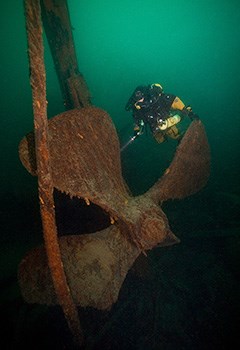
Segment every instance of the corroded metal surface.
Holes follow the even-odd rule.
[[[193,121],[177,149],[173,162],[163,176],[151,189],[141,196],[131,196],[125,187],[121,172],[119,143],[115,128],[107,113],[98,108],[90,107],[79,110],[73,110],[60,114],[49,121],[50,151],[51,156],[54,187],[70,195],[83,198],[89,203],[93,202],[107,211],[112,218],[113,225],[103,231],[84,236],[60,237],[61,248],[66,273],[74,300],[80,306],[93,306],[100,309],[110,307],[117,299],[118,294],[126,274],[141,251],[151,249],[157,245],[163,246],[178,243],[178,239],[170,230],[167,218],[159,205],[163,201],[174,198],[182,198],[198,191],[206,184],[210,170],[210,152],[203,125],[200,121]],[[47,275],[41,271],[47,271],[47,265],[44,259],[44,250],[40,248],[29,253],[20,265],[19,274],[19,280],[22,292],[28,302],[54,303],[54,296]],[[30,159],[28,139],[24,138],[20,143],[19,152],[23,164],[30,172],[34,173]],[[46,286],[46,291],[41,293],[41,286]],[[119,275],[115,271],[125,271]],[[102,293],[107,287],[108,293]]]
[[[100,232],[88,235],[68,236],[64,236],[59,239],[62,255],[62,259],[74,301],[77,304],[84,307],[89,306],[101,309],[109,308],[118,299],[118,294],[129,268],[133,263],[139,252],[135,245],[131,244],[128,240],[123,238],[117,226],[113,225],[108,228]],[[44,247],[39,247],[30,252],[21,263],[19,268],[20,284],[24,299],[31,303],[42,303],[50,305],[58,304],[55,294],[46,258]],[[32,264],[34,264],[34,273],[32,273]]]
[[[48,264],[51,274],[51,278],[58,301],[62,308],[69,327],[74,337],[74,341],[78,344],[83,343],[83,335],[78,315],[78,311],[72,297],[66,278],[64,268],[62,263],[57,230],[55,220],[55,211],[54,206],[51,158],[48,145],[48,125],[47,112],[46,89],[46,77],[44,61],[44,51],[42,33],[41,18],[40,1],[26,0],[24,1],[25,8],[26,24],[28,43],[29,62],[30,70],[30,79],[32,91],[32,95],[34,119],[34,130],[36,150],[36,161],[38,172],[38,189],[44,241]]]
[[[174,158],[169,167],[165,172],[165,173],[154,185],[149,191],[150,195],[157,200],[164,201],[170,199],[180,199],[198,192],[207,183],[210,172],[210,150],[204,126],[200,120],[196,120],[191,123],[176,151]]]
[[[77,109],[65,112],[49,120],[49,145],[51,156],[53,184],[55,188],[72,196],[76,196],[92,200],[97,204],[109,209],[109,202],[115,195],[114,202],[118,202],[121,207],[128,195],[122,178],[119,151],[119,143],[115,128],[109,116],[101,109],[93,107],[87,107],[89,108]],[[36,175],[36,168],[34,159],[32,159],[34,145],[32,144],[33,138],[27,135],[21,142],[19,146],[19,150],[20,158],[23,164],[32,175]],[[28,152],[30,148],[32,151]]]
[[[67,0],[61,0],[55,1],[53,0],[41,0],[42,13],[42,17],[44,28],[48,41],[59,82],[66,109],[79,108],[87,106],[91,104],[90,99],[90,94],[85,80],[83,76],[79,71],[74,42],[72,32],[72,28],[68,9]]]

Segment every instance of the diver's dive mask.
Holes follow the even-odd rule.
[[[141,105],[140,107],[139,103],[143,102],[146,95],[147,90],[146,86],[138,86],[135,90],[130,98],[127,103],[125,107],[125,108],[127,111],[134,107],[137,109],[141,109]]]

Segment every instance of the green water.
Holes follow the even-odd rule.
[[[132,123],[131,115],[124,110],[125,104],[136,85],[160,82],[166,91],[178,95],[197,112],[205,124],[212,150],[214,183],[220,188],[228,183],[230,190],[235,192],[238,185],[237,177],[239,166],[239,134],[240,120],[238,111],[240,72],[239,58],[240,52],[239,27],[240,15],[240,6],[237,1],[122,1],[117,3],[110,1],[99,2],[95,1],[69,1],[69,6],[79,66],[91,92],[93,104],[105,109],[110,113],[123,143],[131,134]],[[21,2],[10,1],[1,5],[1,31],[2,43],[0,72],[2,84],[1,103],[1,121],[3,136],[1,140],[1,154],[5,162],[1,172],[0,193],[9,189],[17,193],[28,189],[30,180],[18,160],[17,149],[20,138],[32,128],[31,92],[28,77],[28,65],[23,7]],[[49,103],[48,113],[50,117],[64,110],[51,57],[47,45],[45,46],[48,88],[47,95]],[[135,171],[138,166],[139,157],[135,156],[131,168]],[[146,147],[139,153],[147,153],[150,158],[152,144],[150,148]],[[219,173],[223,176],[218,179]]]
[[[180,204],[168,205],[169,217],[184,242],[178,256],[187,270],[191,261],[204,268],[204,273],[210,268],[210,275],[202,274],[199,284],[194,280],[195,269],[176,282],[180,294],[189,291],[197,298],[196,288],[203,291],[199,299],[203,302],[204,291],[211,306],[206,305],[199,317],[192,316],[187,305],[181,314],[181,299],[178,294],[169,301],[170,312],[163,308],[164,322],[162,345],[145,345],[140,341],[130,349],[219,349],[221,345],[217,340],[217,334],[222,334],[222,342],[230,343],[236,326],[236,315],[232,316],[233,310],[239,317],[237,299],[237,273],[239,265],[239,207],[240,185],[239,179],[240,161],[240,114],[239,109],[240,63],[240,4],[238,0],[199,0],[193,1],[185,0],[134,0],[130,1],[69,0],[68,2],[79,66],[91,93],[93,104],[106,110],[110,114],[117,129],[121,144],[125,143],[132,134],[132,115],[124,110],[127,100],[137,85],[160,82],[166,92],[176,94],[199,115],[205,126],[211,149],[212,163],[211,176],[207,187],[199,194]],[[31,241],[30,234],[36,225],[38,230],[38,216],[34,210],[36,197],[36,179],[32,178],[21,165],[18,156],[18,144],[22,137],[33,128],[31,91],[29,81],[27,48],[23,2],[10,0],[0,3],[0,28],[1,48],[0,52],[1,104],[0,154],[1,160],[0,182],[2,229],[3,251],[1,255],[1,271],[3,287],[9,276],[15,276],[17,265]],[[145,192],[160,176],[172,159],[175,147],[174,141],[161,145],[156,144],[150,134],[144,135],[126,149],[122,155],[123,174],[135,194]],[[61,112],[64,108],[49,48],[45,40],[48,110],[49,118]],[[8,332],[12,337],[16,317],[11,300],[19,293],[12,289],[2,293],[2,300],[9,302],[10,316],[14,314],[13,321],[8,317]],[[126,344],[131,344],[129,332],[123,328]],[[178,265],[178,260],[166,257],[166,267],[173,261]],[[187,320],[189,316],[194,325],[192,335]],[[234,325],[228,336],[225,330],[230,322]],[[201,306],[192,302],[192,307],[202,311]],[[208,337],[208,345],[202,343],[202,337]],[[201,289],[202,284],[210,286],[210,290]],[[143,306],[139,306],[139,314],[146,311]],[[168,333],[173,340],[172,346],[168,341]],[[213,336],[213,347],[209,345],[211,341],[211,328]],[[129,329],[133,332],[134,317]],[[125,322],[132,315],[125,315]],[[112,337],[117,336],[111,328]],[[133,345],[137,343],[133,335]],[[195,237],[197,244],[192,243]],[[20,207],[23,211],[19,214]]]
[[[240,70],[239,62],[240,48],[239,34],[240,6],[237,1],[124,1],[117,3],[110,1],[104,1],[104,5],[92,3],[85,1],[81,4],[77,0],[70,7],[75,40],[80,67],[89,85],[93,98],[93,103],[102,107],[109,111],[118,129],[128,133],[128,128],[132,127],[129,113],[125,112],[123,107],[134,88],[138,85],[154,82],[160,82],[166,91],[178,95],[198,113],[206,126],[213,154],[214,176],[220,172],[230,184],[231,190],[235,190],[240,145],[238,135],[240,127],[240,120],[238,113]],[[139,169],[139,161],[142,155],[134,156],[133,170]],[[151,158],[151,144],[150,149],[141,150]],[[154,169],[154,161],[149,161]],[[220,178],[219,187],[223,185]],[[141,166],[145,167],[141,161]]]

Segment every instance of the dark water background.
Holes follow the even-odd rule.
[[[120,294],[120,300],[109,313],[99,313],[92,310],[81,311],[86,334],[93,339],[96,349],[229,349],[239,333],[239,233],[240,184],[239,180],[240,126],[239,108],[240,64],[240,3],[236,0],[159,1],[155,0],[109,1],[68,0],[79,66],[91,92],[93,104],[107,110],[115,123],[122,145],[131,136],[132,122],[130,114],[124,111],[125,104],[136,85],[157,82],[162,84],[165,91],[176,94],[196,111],[204,123],[211,148],[212,162],[211,176],[206,188],[186,200],[168,203],[163,208],[167,214],[173,231],[183,241],[180,245],[169,248],[159,248],[149,253],[145,276],[140,275],[136,271],[129,276]],[[60,310],[26,305],[21,298],[16,279],[17,266],[28,249],[41,241],[41,232],[37,198],[36,179],[32,178],[22,166],[18,157],[18,143],[25,134],[32,129],[33,121],[23,3],[11,0],[0,4],[0,36],[1,40],[0,61],[1,93],[0,98],[1,114],[0,143],[1,169],[0,173],[1,217],[0,293],[3,349],[17,349],[21,343],[26,348],[43,349],[51,347],[55,349],[68,348],[68,337]],[[143,193],[158,179],[171,161],[175,147],[174,141],[158,146],[149,135],[145,135],[126,149],[122,156],[123,174],[134,194]],[[50,117],[65,111],[47,42],[45,48],[46,59],[48,112]]]

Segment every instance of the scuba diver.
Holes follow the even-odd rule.
[[[198,116],[193,112],[191,107],[184,104],[176,95],[164,93],[161,84],[149,84],[151,85],[137,87],[128,101],[125,108],[127,111],[132,110],[135,125],[134,126],[134,134],[130,141],[131,142],[135,140],[139,136],[143,134],[146,125],[148,124],[155,140],[159,143],[164,142],[169,137],[176,140],[180,140],[182,136],[176,125],[187,115],[191,120],[198,119]]]

